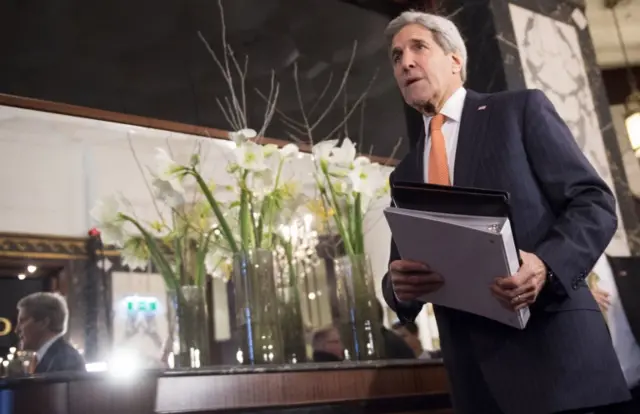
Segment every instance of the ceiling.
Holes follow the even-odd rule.
[[[586,14],[594,44],[599,65],[603,68],[608,68],[625,66],[621,46],[617,35],[611,10],[605,7],[605,0],[586,0]],[[622,35],[630,62],[635,65],[640,65],[640,19],[640,0],[622,0],[616,8],[617,17],[620,24]]]

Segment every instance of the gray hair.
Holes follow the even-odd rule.
[[[405,11],[389,23],[385,31],[385,36],[389,45],[390,45],[394,36],[402,29],[406,26],[412,24],[418,24],[429,30],[433,35],[435,42],[443,49],[445,53],[456,53],[462,58],[461,78],[464,84],[467,76],[467,50],[463,39],[455,24],[447,18],[441,16],[415,11]]]
[[[68,317],[68,307],[65,299],[62,295],[55,293],[43,292],[39,292],[27,296],[21,299],[17,305],[17,309],[24,312],[37,321],[41,321],[45,319],[49,320],[48,330],[57,333],[66,333]]]

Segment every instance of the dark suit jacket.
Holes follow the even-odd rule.
[[[456,413],[491,413],[478,406],[496,404],[507,414],[541,414],[608,404],[628,399],[629,395],[604,321],[584,279],[611,240],[617,225],[614,197],[580,150],[568,128],[544,94],[539,89],[486,94],[468,91],[462,115],[454,171],[454,185],[503,190],[510,192],[515,235],[519,249],[537,254],[555,274],[531,309],[532,315],[526,329],[520,331],[481,317],[443,307],[435,308],[444,360],[450,376]],[[393,171],[390,180],[423,182],[424,139],[423,135],[418,143]],[[382,282],[385,299],[402,320],[414,320],[423,304],[398,304],[389,279],[386,275]],[[390,261],[401,258],[392,240]]]
[[[37,365],[34,373],[37,374],[57,372],[68,371],[85,371],[85,361],[78,351],[62,338],[58,338],[49,348],[42,359]]]

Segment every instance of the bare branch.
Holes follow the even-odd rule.
[[[364,140],[364,119],[366,104],[366,99],[364,99],[361,104],[360,107],[360,114],[359,133],[358,144],[358,148],[361,148],[363,144]]]
[[[166,226],[166,223],[164,217],[161,212],[158,206],[156,199],[148,181],[146,177],[143,169],[132,142],[131,135],[128,131],[127,134],[128,143],[138,169],[143,178],[145,185],[150,196],[155,210],[158,215],[159,219],[162,223],[162,224]]]
[[[285,134],[291,139],[295,142],[299,144],[302,143],[306,142],[305,141],[300,139],[295,135],[291,132],[289,131],[285,131]],[[304,135],[303,133],[302,135]]]
[[[308,142],[310,146],[313,146],[312,128],[309,127],[309,123],[307,115],[303,104],[302,95],[300,91],[300,88],[298,74],[298,67],[297,62],[294,62],[294,66],[293,73],[294,81],[298,102],[303,119],[304,124],[307,131]]]
[[[377,71],[370,81],[367,87],[361,94],[350,110],[348,112],[343,118],[341,122],[337,124],[331,132],[327,136],[331,136],[344,125],[346,124],[361,102],[365,99],[375,80],[377,76]],[[328,138],[326,137],[323,140]]]
[[[259,133],[258,132],[258,137],[263,137],[265,133],[267,128],[271,121],[274,113],[279,93],[279,83],[275,81],[275,71],[272,70],[271,73],[269,98],[265,110],[264,121]]]
[[[242,124],[246,127],[248,126],[247,120],[246,109],[246,98],[245,87],[246,79],[245,75],[242,71],[236,58],[231,46],[227,45],[228,53],[234,66],[240,77],[239,81],[240,85],[242,103],[238,102],[236,98],[233,102],[238,113],[238,117],[242,120]]]
[[[337,99],[340,95],[345,85],[351,69],[353,63],[355,59],[355,55],[357,47],[357,41],[354,41],[354,44],[348,65],[343,75],[341,83],[338,90],[327,107],[324,111],[318,118],[311,127],[311,130],[315,129],[318,126],[331,110]]]
[[[314,103],[309,111],[308,115],[310,118],[313,114],[313,113],[320,103],[328,91],[333,79],[333,72],[330,72],[328,81],[327,82],[323,90],[318,98],[317,98],[315,103]]]
[[[234,130],[239,130],[238,125],[236,125],[230,114],[229,115],[223,105],[218,98],[215,98],[216,102],[221,110],[225,119]]]
[[[231,56],[234,66],[240,78],[241,94],[242,101],[241,108],[241,112],[243,116],[244,124],[247,125],[247,117],[246,94],[245,89],[246,77],[248,69],[248,55],[245,55],[244,68],[241,69],[239,63],[236,58],[234,54],[230,47]]]
[[[307,132],[299,128],[294,124],[288,121],[286,118],[283,117],[279,120],[286,126],[292,129],[296,133],[300,135],[305,136],[307,135]],[[276,111],[278,111],[277,108]]]
[[[297,128],[304,128],[304,124],[287,115],[276,107],[275,110],[283,119],[285,119],[293,125],[296,125]],[[267,104],[270,102],[270,98],[265,96],[259,89],[255,88],[254,88],[256,92]]]
[[[398,142],[397,140],[396,144],[393,149],[392,152],[385,162],[384,165],[387,166],[389,165],[391,161],[395,160],[395,156],[401,145],[403,141],[403,137],[399,137]]]

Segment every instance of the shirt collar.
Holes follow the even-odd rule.
[[[63,336],[63,334],[59,334],[51,338],[40,347],[36,353],[38,363],[43,360],[44,357],[46,353],[55,341],[56,341]]]
[[[440,112],[448,119],[458,122],[461,122],[462,113],[467,92],[464,87],[461,87],[456,90],[446,102]],[[423,116],[425,125],[429,125],[432,116]]]

